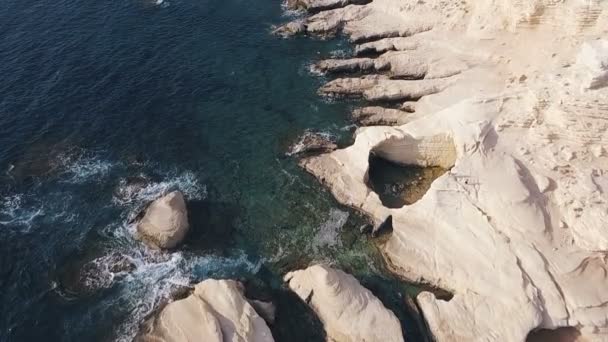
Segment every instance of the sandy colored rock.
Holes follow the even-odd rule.
[[[235,281],[229,280],[216,280],[210,279],[197,284],[193,293],[186,298],[170,303],[157,315],[145,323],[136,340],[141,341],[156,341],[173,342],[194,341],[217,342],[274,342],[270,331],[266,324],[247,301],[243,294],[242,284]]]
[[[370,75],[343,77],[328,82],[320,90],[321,95],[357,95],[368,101],[398,101],[415,110],[403,125],[392,127],[365,127],[357,130],[354,145],[325,155],[306,158],[300,163],[326,185],[340,202],[361,210],[379,222],[392,214],[394,230],[382,252],[390,268],[400,276],[449,290],[455,296],[447,302],[425,292],[417,298],[433,336],[439,341],[525,341],[530,332],[563,327],[584,341],[608,341],[608,256],[608,193],[608,73],[608,3],[604,1],[561,1],[539,0],[509,1],[375,0],[368,5],[350,6],[324,11],[305,19],[307,33],[330,34],[341,32],[360,45],[356,48],[357,59],[333,61],[335,66],[359,72],[363,66]],[[417,203],[394,209],[386,208],[367,184],[370,153],[400,164],[447,167],[450,171],[437,179]]]
[[[286,3],[288,8],[293,9],[302,9],[306,10],[310,12],[315,12],[332,9],[336,8],[343,7],[350,4],[362,4],[369,3],[371,0],[287,0]]]
[[[175,248],[185,237],[189,229],[188,217],[185,200],[182,193],[178,191],[174,191],[152,202],[147,209],[144,216],[137,226],[137,230],[141,238],[148,244],[153,247],[165,249]]]
[[[368,107],[358,108],[353,111],[351,115],[352,119],[357,123],[364,126],[385,125],[391,126],[396,125],[401,125],[407,122],[408,120],[409,113],[398,109],[385,108],[378,106],[370,106]]]
[[[315,265],[306,269],[288,273],[285,278],[290,288],[303,300],[307,302],[319,317],[324,326],[329,341],[342,342],[378,341],[388,342],[404,340],[399,320],[368,290],[363,287],[354,277],[339,270],[320,265]]]

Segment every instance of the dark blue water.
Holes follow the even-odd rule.
[[[340,206],[286,155],[287,146],[306,130],[324,131],[346,144],[351,134],[346,116],[348,104],[323,102],[315,93],[322,80],[309,75],[307,64],[346,47],[341,41],[325,42],[306,39],[281,40],[269,34],[270,26],[286,20],[278,0],[168,0],[160,4],[149,0],[59,0],[55,1],[5,0],[0,2],[0,303],[0,341],[86,341],[131,340],[140,322],[183,286],[211,277],[236,277],[274,295],[279,305],[279,315],[297,307],[282,287],[280,277],[286,271],[316,261],[332,263],[354,273],[400,315],[411,341],[420,335],[400,302],[407,289],[384,273],[374,245],[356,233],[362,219]],[[134,239],[131,219],[145,203],[172,189],[181,189],[188,198],[193,229],[185,244],[173,253],[153,252]],[[303,307],[300,315],[310,323],[280,318],[273,330],[276,340],[308,340],[323,339],[318,324]],[[128,269],[112,269],[115,260],[127,260]],[[135,178],[143,186],[128,188]]]

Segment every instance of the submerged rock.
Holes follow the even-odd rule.
[[[194,341],[217,342],[233,341],[248,342],[274,342],[270,329],[247,301],[243,293],[243,288],[240,283],[232,280],[222,280],[208,279],[196,285],[193,293],[184,299],[178,300],[169,304],[154,317],[144,323],[135,341],[156,341],[173,342]]]
[[[75,265],[69,266],[61,277],[61,283],[63,290],[67,291],[70,295],[81,296],[86,296],[107,288],[111,287],[115,280],[135,270],[136,266],[132,259],[127,255],[117,252],[116,252],[96,258],[80,265]]]
[[[152,247],[164,249],[170,249],[176,247],[185,237],[189,229],[188,217],[187,213],[186,204],[182,193],[178,191],[174,191],[156,200],[147,208],[144,216],[137,226],[137,230],[142,240]]]
[[[339,270],[334,269],[321,265],[315,265],[305,269],[288,273],[285,278],[290,288],[316,312],[323,324],[327,333],[328,341],[343,342],[367,341],[400,342],[404,341],[400,323],[394,313],[387,309],[378,298],[360,284],[356,278]]]

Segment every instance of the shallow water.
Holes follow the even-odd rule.
[[[342,144],[348,143],[351,134],[346,115],[350,104],[325,102],[315,94],[323,79],[309,75],[308,65],[319,57],[349,49],[343,41],[283,40],[269,35],[270,26],[287,20],[278,1],[211,0],[33,1],[7,0],[0,2],[0,95],[0,302],[4,310],[0,318],[0,341],[30,341],[39,340],[84,341],[131,340],[142,320],[182,287],[210,277],[239,278],[252,284],[277,300],[279,319],[272,331],[278,341],[311,341],[323,339],[318,322],[282,287],[280,276],[288,270],[316,261],[329,262],[355,274],[401,316],[410,342],[422,336],[401,304],[404,294],[417,291],[393,280],[384,273],[375,246],[357,233],[362,218],[340,206],[308,175],[297,167],[295,158],[285,155],[288,145],[307,129],[333,135]],[[185,244],[174,253],[153,252],[134,239],[132,220],[145,203],[172,189],[181,189],[188,198],[193,229]],[[116,255],[133,267],[114,271],[109,262]],[[295,315],[280,315],[295,310]]]
[[[440,167],[423,167],[415,165],[400,165],[376,156],[370,156],[369,161],[369,185],[372,190],[377,193],[384,206],[391,208],[400,208],[406,205],[410,205],[421,199],[429,189],[433,181],[448,171]]]

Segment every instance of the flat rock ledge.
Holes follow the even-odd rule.
[[[349,5],[317,13],[300,21],[299,32],[314,35],[344,34],[356,45],[354,58],[319,62],[316,67],[330,75],[341,74],[318,90],[324,96],[359,96],[368,108],[390,101],[388,108],[411,112],[406,121],[390,126],[359,127],[352,146],[321,155],[304,158],[300,164],[327,186],[338,201],[368,214],[377,224],[390,215],[393,219],[393,231],[381,250],[390,269],[402,278],[447,290],[455,296],[446,302],[425,291],[416,298],[436,341],[535,341],[551,335],[551,341],[575,337],[585,341],[608,341],[608,85],[608,2],[604,1],[376,0],[364,5]],[[369,154],[403,165],[436,166],[451,170],[435,180],[419,202],[399,208],[386,208],[368,185]],[[354,113],[363,120],[399,112],[367,108]]]
[[[326,332],[328,341],[343,342],[375,341],[390,342],[404,342],[400,323],[396,316],[389,310],[368,290],[361,285],[354,277],[339,270],[321,265],[314,265],[306,269],[290,272],[284,278],[292,290],[314,310],[323,324]]]
[[[145,211],[145,215],[137,225],[137,230],[140,238],[150,246],[154,248],[166,249],[170,249],[174,248],[183,241],[189,229],[188,215],[186,205],[183,194],[178,191],[174,191],[152,202]]]
[[[270,329],[260,315],[256,312],[243,295],[243,286],[238,282],[231,280],[220,280],[208,279],[196,285],[193,293],[186,298],[172,302],[165,307],[155,316],[144,323],[135,341],[174,342],[194,341],[219,342],[237,341],[242,342],[274,342]]]

